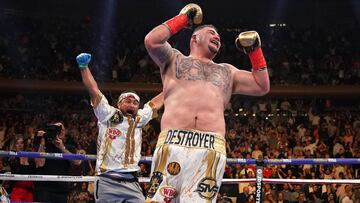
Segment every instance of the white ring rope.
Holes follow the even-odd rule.
[[[69,182],[88,182],[93,181],[95,180],[95,176],[75,176],[55,175],[37,175],[9,174],[0,174],[0,180],[20,181],[50,181]]]
[[[265,178],[264,177],[263,182],[275,184],[289,183],[298,184],[360,184],[360,180],[358,179],[271,179]]]
[[[31,175],[9,174],[0,174],[0,180],[21,181],[49,181],[72,182],[90,182],[95,180],[96,176],[74,176],[52,175]],[[262,181],[263,183],[284,184],[282,183],[305,184],[360,184],[360,180],[356,179],[277,179],[263,178]],[[222,183],[226,184],[247,183],[253,183],[257,182],[255,178],[250,178],[248,179],[222,179]],[[139,177],[139,182],[149,183],[150,178],[146,177]]]

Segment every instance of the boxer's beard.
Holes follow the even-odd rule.
[[[211,53],[216,55],[218,53],[219,49],[214,48],[210,46],[209,45],[209,50]]]

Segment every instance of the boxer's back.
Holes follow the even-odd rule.
[[[223,65],[217,64],[211,61],[207,63],[193,58],[184,56],[179,52],[175,50],[175,55],[165,68],[162,75],[164,88],[165,110],[161,123],[162,129],[175,128],[182,128],[206,131],[216,132],[224,135],[225,131],[224,108],[230,99],[232,90],[232,76],[230,68]]]

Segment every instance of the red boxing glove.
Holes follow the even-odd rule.
[[[196,4],[191,3],[187,5],[180,11],[180,14],[165,22],[164,25],[166,25],[169,29],[172,35],[176,33],[180,30],[186,27],[190,27],[194,24],[200,24],[202,21],[203,16],[201,8]]]
[[[184,14],[180,14],[172,18],[164,23],[169,29],[172,35],[173,35],[179,31],[180,30],[184,28],[188,25],[188,17]]]
[[[255,48],[255,50],[249,53],[248,54],[249,57],[252,65],[252,69],[254,70],[258,70],[262,68],[266,68],[267,66],[265,59],[263,55],[262,49],[259,47],[257,48]]]
[[[236,38],[235,43],[235,44],[238,49],[246,54],[248,54],[252,65],[253,70],[258,70],[264,68],[268,67],[267,66],[261,47],[261,41],[259,36],[257,32],[255,31],[246,31],[248,32],[243,32],[239,34],[238,38]]]

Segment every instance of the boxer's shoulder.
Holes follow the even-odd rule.
[[[173,50],[174,56],[177,57],[185,57],[185,55],[178,50],[174,48],[172,48]]]

